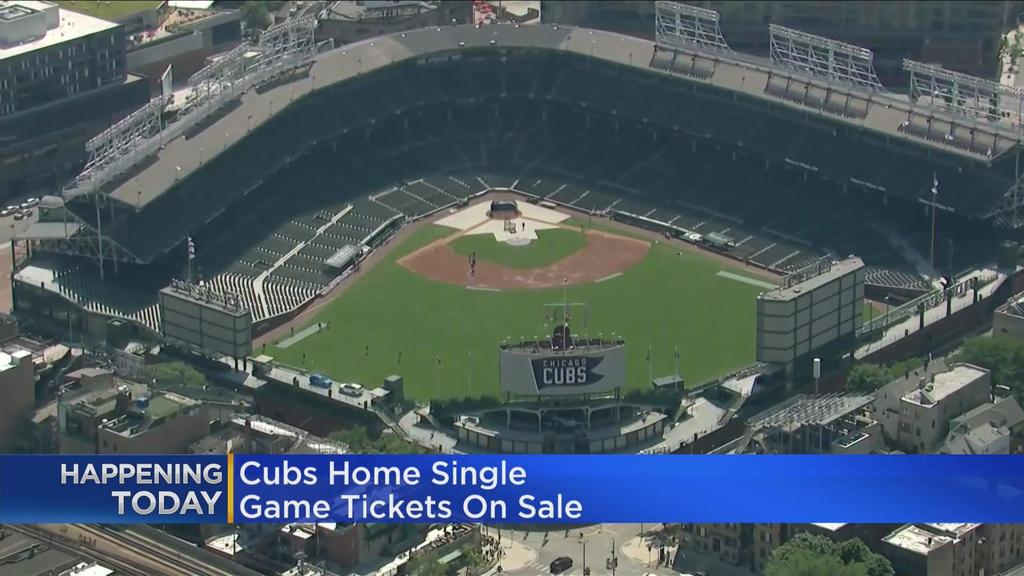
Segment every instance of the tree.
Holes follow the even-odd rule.
[[[156,387],[175,386],[205,388],[208,383],[203,373],[182,362],[170,362],[147,366],[142,373],[146,383],[155,383]]]
[[[407,573],[410,576],[447,576],[447,569],[445,565],[436,560],[430,559],[428,560],[421,557],[411,559],[408,564]]]
[[[895,573],[889,561],[883,556],[873,553],[858,537],[838,544],[836,549],[837,555],[845,564],[857,563],[865,565],[867,576],[890,576]]]
[[[394,434],[386,433],[375,439],[371,438],[366,428],[359,426],[346,430],[333,432],[329,435],[329,439],[345,444],[352,453],[381,454],[418,454],[426,452],[420,446],[413,444]]]
[[[894,572],[888,561],[883,557],[872,552],[858,539],[849,540],[838,545],[826,537],[800,533],[785,544],[773,551],[764,571],[765,576],[894,576]]]
[[[872,392],[880,388],[889,382],[889,371],[876,364],[858,364],[853,367],[850,372],[847,379],[847,387],[851,390],[859,392]]]
[[[351,452],[358,453],[367,452],[367,450],[373,444],[365,427],[358,426],[351,429],[334,432],[329,435],[329,439],[337,441],[346,445]]]
[[[471,569],[478,569],[484,567],[486,562],[483,555],[479,549],[473,548],[465,552],[465,561],[467,566]]]
[[[248,1],[241,7],[241,17],[244,24],[247,29],[254,29],[263,30],[270,26],[272,19],[267,7],[263,2],[257,1]]]
[[[1004,338],[976,337],[966,341],[958,352],[952,357],[952,361],[970,363],[988,369],[991,373],[991,383],[993,387],[1000,386],[1007,386],[1019,400],[1024,400],[1024,344]]]
[[[907,373],[923,365],[924,360],[919,358],[913,358],[888,366],[883,366],[872,364],[858,364],[852,368],[847,378],[847,388],[853,391],[864,393],[871,393],[892,381],[902,377]]]

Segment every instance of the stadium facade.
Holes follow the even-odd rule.
[[[554,25],[528,26],[437,27],[397,33],[321,53],[302,74],[238,94],[199,127],[144,156],[117,158],[133,168],[90,192],[53,200],[24,238],[35,256],[15,274],[16,310],[57,332],[104,338],[104,318],[128,318],[146,333],[162,331],[155,293],[173,278],[185,276],[187,235],[196,240],[195,276],[219,291],[235,293],[250,311],[258,331],[288,318],[337,281],[340,271],[325,264],[342,249],[384,242],[404,221],[419,219],[493,188],[511,190],[680,236],[695,231],[733,239],[718,248],[743,261],[783,273],[798,270],[828,254],[859,254],[868,266],[865,282],[886,288],[926,291],[928,286],[893,249],[874,225],[910,221],[920,223],[910,241],[920,247],[929,240],[919,201],[941,202],[943,238],[957,240],[956,258],[968,263],[994,229],[989,223],[1016,224],[1019,117],[965,118],[961,104],[931,105],[723,49],[681,44],[672,48],[614,33]],[[941,196],[929,193],[941,181]]]

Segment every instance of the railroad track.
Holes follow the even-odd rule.
[[[58,525],[12,525],[10,528],[71,552],[89,557],[126,574],[142,576],[235,576],[249,571],[239,565],[236,570],[213,565],[197,557],[189,551],[175,549],[171,546],[128,529],[122,530],[93,525],[79,524],[62,524]]]

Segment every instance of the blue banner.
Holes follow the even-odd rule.
[[[854,523],[957,522],[1024,523],[1024,460],[1015,456],[520,456],[233,455],[229,456],[0,456],[0,523],[123,523],[384,522],[583,523],[606,522],[850,522]]]

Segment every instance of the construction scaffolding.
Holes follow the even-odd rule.
[[[873,66],[873,53],[868,49],[777,25],[770,24],[770,55],[772,63],[816,77],[876,92],[886,92],[875,72]]]
[[[732,52],[719,28],[719,14],[715,11],[673,1],[659,0],[655,6],[655,42],[657,46],[673,50],[681,48],[700,48],[706,50],[721,52]]]
[[[1006,86],[996,82],[946,69],[938,65],[923,63],[905,59],[902,67],[911,74],[911,98],[913,102],[935,109],[944,110],[962,116],[996,122],[1009,119],[1013,125],[1020,127],[1022,123],[1022,90],[1016,87]]]

